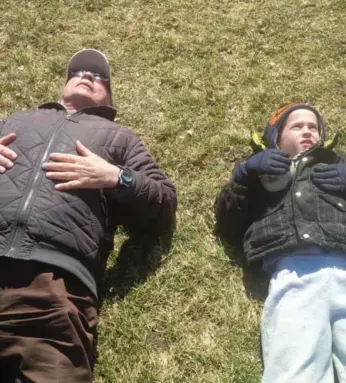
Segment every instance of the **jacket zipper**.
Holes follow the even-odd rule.
[[[24,195],[17,220],[12,238],[8,246],[9,250],[6,252],[5,256],[12,257],[15,252],[19,249],[22,237],[23,237],[25,229],[25,225],[28,218],[29,208],[36,195],[37,191],[37,186],[41,180],[44,173],[42,169],[42,165],[46,160],[48,156],[53,145],[56,141],[60,128],[64,125],[65,119],[69,119],[69,116],[64,116],[60,123],[58,122],[55,127],[52,134],[50,139],[42,156],[38,161],[34,169],[34,177],[32,178],[31,185]]]
[[[299,235],[297,225],[296,227],[295,212],[295,203],[294,199],[296,180],[298,176],[300,173],[302,165],[302,158],[305,157],[311,153],[316,149],[323,146],[324,142],[323,140],[319,140],[313,147],[306,151],[301,153],[301,154],[298,159],[295,171],[294,178],[293,176],[291,191],[290,190],[291,198],[292,209],[293,219],[293,223],[298,243],[302,241]]]

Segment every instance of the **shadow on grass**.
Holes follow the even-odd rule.
[[[244,256],[242,247],[240,246],[233,245],[222,239],[218,237],[224,249],[225,253],[230,260],[231,264],[242,268],[243,272],[243,281],[246,292],[246,294],[249,299],[253,299],[264,302],[268,292],[268,287],[269,279],[267,274],[262,270],[261,266],[261,262],[253,263],[250,267],[246,262]]]
[[[232,265],[242,268],[243,274],[243,283],[245,288],[246,294],[249,299],[254,299],[257,301],[264,302],[267,296],[269,281],[268,275],[262,270],[261,262],[255,263],[249,266],[245,260],[242,246],[231,244],[219,235],[215,227],[214,234],[223,246],[225,253],[228,257]],[[264,368],[263,357],[261,343],[261,338],[258,344],[258,352],[261,360],[262,372]]]
[[[122,245],[114,265],[110,268],[106,270],[101,295],[101,302],[116,299],[124,299],[131,289],[145,282],[147,278],[155,272],[161,264],[163,256],[168,253],[171,243],[173,229],[167,234],[163,235],[158,232],[153,231],[149,232],[133,233],[130,236]]]
[[[132,289],[147,281],[148,277],[154,274],[161,264],[163,256],[168,253],[171,245],[171,240],[175,227],[173,227],[164,234],[158,231],[135,232],[130,235],[121,246],[115,262],[110,268],[106,269],[102,284],[99,289],[100,293],[99,303],[100,311],[104,303],[116,300],[123,300]],[[97,329],[94,335],[93,351],[92,354],[92,370],[98,358],[98,334]]]

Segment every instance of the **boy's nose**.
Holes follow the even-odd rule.
[[[310,131],[309,127],[305,126],[304,128],[303,126],[303,130],[302,132],[304,136],[308,135],[309,136],[311,135],[311,131]]]

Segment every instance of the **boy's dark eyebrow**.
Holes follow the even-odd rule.
[[[318,123],[311,122],[307,122],[308,126],[311,127],[317,127],[319,126]],[[304,125],[304,122],[300,122],[302,121],[291,124],[290,128],[291,127],[299,126],[300,127],[303,123]]]

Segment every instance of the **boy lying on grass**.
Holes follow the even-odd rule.
[[[253,140],[255,152],[244,162],[236,166],[231,180],[223,188],[216,201],[215,208],[218,232],[223,239],[233,244],[242,242],[246,261],[250,264],[260,261],[264,270],[270,275],[269,291],[264,306],[261,323],[261,333],[264,370],[262,382],[301,383],[334,382],[333,365],[340,382],[346,382],[346,167],[345,156],[336,153],[334,149],[338,137],[326,142],[326,126],[319,112],[310,104],[291,104],[276,111],[267,123],[262,140]]]

